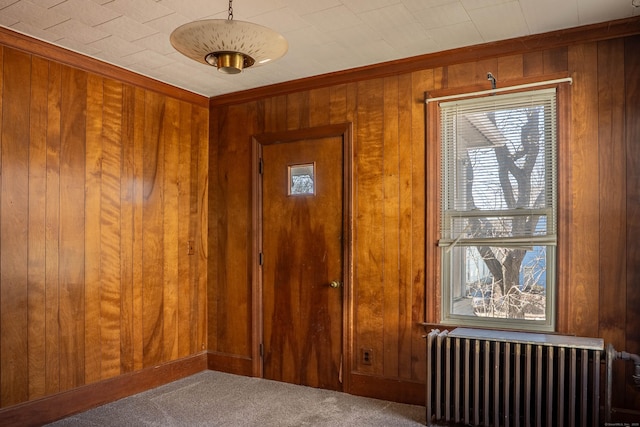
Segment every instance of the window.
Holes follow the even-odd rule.
[[[556,225],[556,169],[556,93],[554,88],[534,91],[446,102],[440,103],[442,156],[441,181],[442,185],[440,245],[442,257],[442,323],[517,329],[551,331],[555,325],[555,267],[557,234]]]

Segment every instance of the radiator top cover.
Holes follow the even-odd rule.
[[[490,330],[466,328],[457,328],[448,333],[448,337],[468,339],[475,339],[497,341],[514,343],[544,345],[558,347],[566,347],[571,348],[604,351],[604,340],[600,338],[578,337],[574,336],[547,334],[525,332]]]

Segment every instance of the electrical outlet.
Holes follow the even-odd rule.
[[[362,358],[361,359],[362,364],[366,365],[370,365],[372,364],[373,356],[373,350],[371,349],[364,349],[364,347],[361,351]]]

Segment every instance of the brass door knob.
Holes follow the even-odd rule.
[[[338,288],[342,287],[342,283],[339,281],[334,280],[334,281],[331,282],[330,285],[331,288]]]

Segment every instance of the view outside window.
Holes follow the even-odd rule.
[[[511,327],[548,330],[553,328],[553,310],[556,232],[556,115],[554,90],[539,91],[441,103],[442,148],[442,195],[441,240],[443,267],[443,320],[455,323],[485,324],[503,326],[507,318]]]

